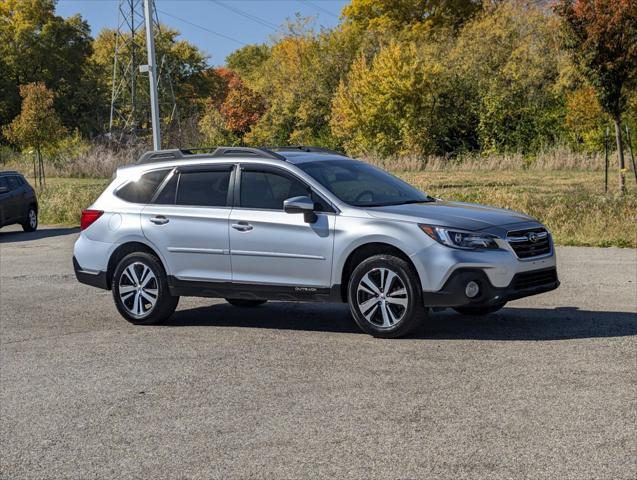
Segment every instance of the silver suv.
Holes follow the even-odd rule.
[[[333,151],[312,147],[293,147],[269,149],[220,147],[207,155],[190,150],[149,151],[135,165],[119,168],[114,179],[89,210],[82,212],[81,233],[74,247],[74,267],[78,281],[111,291],[120,314],[134,324],[154,324],[172,315],[181,296],[220,297],[239,307],[255,307],[269,300],[328,302],[347,302],[360,329],[377,337],[399,337],[415,329],[432,309],[451,308],[463,314],[480,315],[495,312],[511,300],[553,290],[559,286],[553,244],[549,231],[535,219],[520,213],[473,204],[443,201],[429,196],[383,170]]]

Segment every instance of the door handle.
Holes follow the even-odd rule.
[[[162,215],[151,218],[150,217],[150,222],[151,222],[157,225],[163,225],[168,223],[170,221],[164,216],[160,216]]]
[[[243,221],[239,221],[239,222],[232,224],[232,228],[241,232],[246,232],[252,230],[254,227],[250,224],[247,222]]]

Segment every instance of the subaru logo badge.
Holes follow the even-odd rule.
[[[539,237],[537,233],[536,232],[532,232],[527,235],[528,240],[532,243],[536,243],[539,239]]]

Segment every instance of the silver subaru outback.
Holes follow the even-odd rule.
[[[376,337],[400,337],[415,329],[432,309],[452,308],[466,315],[484,315],[502,308],[508,301],[552,290],[559,286],[553,242],[549,231],[535,219],[517,212],[473,204],[444,201],[429,196],[383,170],[332,151],[314,147],[291,147],[270,149],[220,147],[207,154],[189,150],[168,150],[145,153],[136,164],[118,169],[112,182],[91,207],[82,213],[80,235],[74,247],[73,265],[79,282],[112,291],[116,307],[123,317],[134,324],[155,324],[172,315],[181,295],[223,298],[236,307],[256,307],[270,300],[317,302],[347,302],[360,329]]]

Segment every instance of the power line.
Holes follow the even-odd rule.
[[[323,12],[332,17],[338,19],[338,15],[337,15],[321,6],[309,0],[298,0],[299,2],[304,3],[311,6],[315,9],[319,11]]]
[[[268,21],[257,16],[253,15],[238,8],[227,4],[219,0],[208,0],[211,2],[237,14],[254,22],[271,29],[276,32],[280,32],[281,31],[278,26]]]
[[[194,23],[190,21],[159,9],[155,9],[162,14],[197,28],[222,38],[235,42],[244,46],[248,44],[237,39],[221,33],[212,30],[208,28]]]

